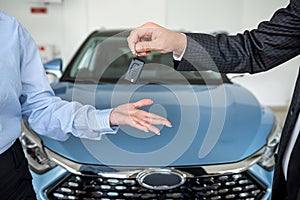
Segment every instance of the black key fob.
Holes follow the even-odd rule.
[[[143,60],[137,58],[133,58],[130,64],[126,74],[124,78],[132,83],[136,83],[139,78],[140,75],[142,71],[143,67],[145,63]]]

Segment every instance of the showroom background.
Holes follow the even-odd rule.
[[[66,66],[74,52],[89,33],[96,29],[112,29],[121,28],[130,29],[138,26],[148,21],[153,21],[174,30],[212,33],[213,32],[225,31],[230,34],[234,34],[243,30],[255,28],[260,21],[269,19],[275,10],[288,4],[288,0],[179,0],[153,0],[149,1],[141,0],[48,0],[59,3],[42,4],[43,0],[0,0],[0,9],[17,18],[27,29],[31,34],[38,45],[53,47],[52,57],[61,57],[64,61],[64,66]],[[237,77],[233,80],[245,86],[254,93],[262,104],[275,107],[284,107],[289,104],[295,80],[300,64],[299,55],[298,57],[266,73],[262,73],[254,75],[247,74],[242,77]],[[41,7],[46,8],[46,13],[32,13],[31,9]]]

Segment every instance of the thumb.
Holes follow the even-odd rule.
[[[151,99],[143,99],[141,100],[140,100],[136,102],[133,103],[133,105],[135,108],[139,108],[145,106],[151,105],[153,102]]]

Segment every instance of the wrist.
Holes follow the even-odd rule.
[[[110,114],[109,117],[110,126],[116,126],[117,124],[114,119],[115,118],[114,115],[115,110],[113,109],[112,109]]]
[[[178,35],[175,38],[175,42],[174,42],[176,45],[173,51],[174,56],[179,57],[181,56],[184,51],[186,47],[187,39],[186,40],[186,35],[182,33],[176,33]]]

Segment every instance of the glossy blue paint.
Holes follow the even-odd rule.
[[[32,181],[35,192],[36,190],[37,199],[40,200],[48,199],[45,194],[46,189],[63,177],[66,173],[68,173],[65,169],[59,166],[57,166],[52,169],[42,174],[38,174],[32,171],[31,172],[33,179]]]
[[[264,183],[267,188],[265,195],[262,198],[262,200],[270,200],[271,198],[272,187],[272,183],[274,171],[267,171],[260,167],[260,166],[256,164],[249,168],[249,172],[253,174],[255,178],[259,179],[262,183]]]
[[[62,71],[62,67],[63,65],[62,60],[61,58],[57,58],[57,59],[50,60],[50,61],[44,64],[44,68],[47,70],[53,70]]]
[[[101,85],[61,84],[52,86],[57,95],[67,100],[75,100],[85,104],[91,104],[101,109],[112,107],[121,104],[138,100],[144,98],[152,98],[155,105],[144,109],[167,117],[173,124],[172,128],[163,127],[160,136],[136,130],[129,127],[121,127],[117,134],[104,136],[101,141],[93,141],[83,140],[73,137],[66,141],[62,142],[43,137],[44,144],[53,151],[58,152],[63,156],[80,163],[99,164],[126,166],[143,166],[156,165],[150,154],[168,146],[168,156],[174,157],[170,164],[174,166],[214,164],[239,161],[249,156],[260,149],[265,144],[266,140],[261,138],[266,138],[272,129],[274,121],[274,117],[271,111],[262,107],[254,96],[248,91],[240,86],[232,84],[226,84],[217,86],[191,85],[117,85],[105,84]],[[144,159],[137,162],[138,156],[128,159],[122,154],[114,153],[116,146],[129,155],[136,154],[141,155]],[[111,153],[113,158],[104,164],[99,157],[103,154]],[[218,138],[210,136],[216,125],[220,127],[215,131],[220,131]],[[180,152],[173,153],[180,145],[185,146]],[[156,159],[162,159],[165,154],[161,153],[161,157]],[[201,156],[201,148],[205,153]],[[210,148],[206,153],[204,148]],[[190,127],[195,127],[193,132]],[[204,145],[211,142],[210,146]],[[179,142],[176,137],[180,138]]]

